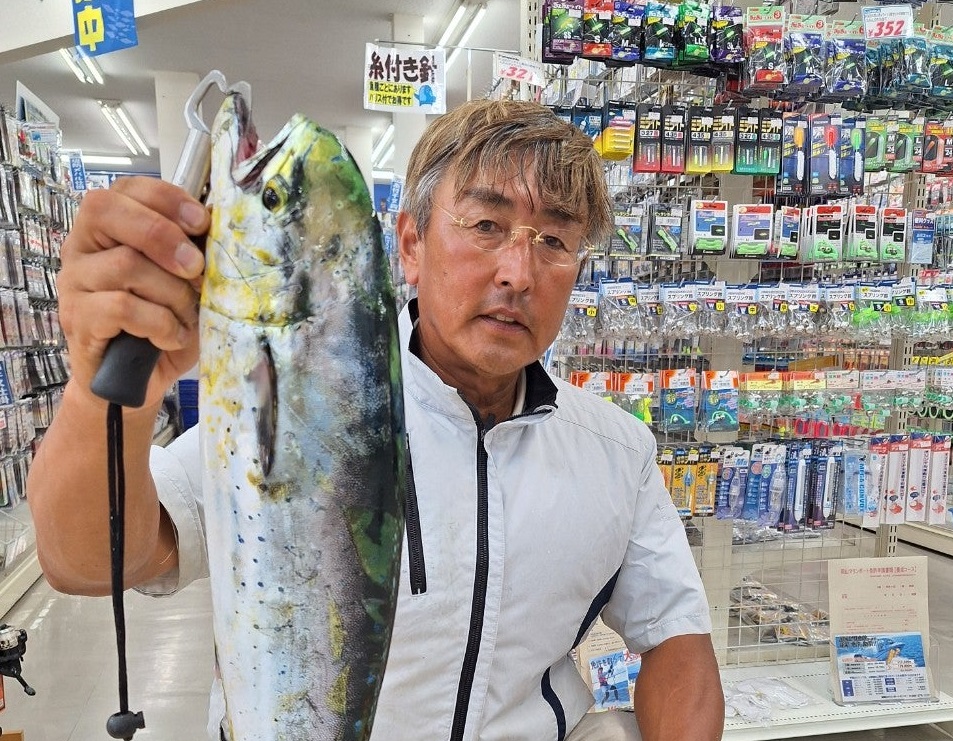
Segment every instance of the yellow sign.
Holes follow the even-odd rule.
[[[97,7],[87,6],[76,14],[77,30],[79,38],[79,46],[88,47],[90,51],[95,51],[98,44],[103,42],[105,38],[105,30],[102,9]],[[84,0],[75,0],[78,4]]]

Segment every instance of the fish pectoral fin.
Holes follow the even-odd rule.
[[[395,559],[399,559],[399,550],[402,537],[402,524],[398,518],[389,513],[378,514],[371,510],[362,508],[349,508],[346,513],[351,538],[365,573],[372,582],[383,587],[392,575]]]
[[[267,339],[261,338],[259,342],[259,354],[247,377],[254,390],[256,402],[253,412],[255,418],[259,459],[263,473],[266,477],[270,472],[274,461],[275,443],[277,436],[277,374],[271,349]]]

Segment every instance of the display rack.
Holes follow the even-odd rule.
[[[772,677],[783,677],[788,684],[809,696],[813,703],[800,709],[774,710],[770,722],[759,726],[739,719],[726,719],[724,737],[726,741],[768,741],[772,739],[801,738],[813,735],[860,731],[874,731],[895,727],[950,722],[953,718],[953,697],[941,692],[937,702],[839,706],[830,701],[830,664],[826,661],[808,661],[755,667],[747,666],[722,668],[722,677],[725,682]]]
[[[833,703],[830,689],[829,636],[826,632],[827,562],[835,559],[894,555],[898,536],[953,555],[953,528],[921,525],[883,525],[876,531],[860,527],[859,518],[841,515],[826,528],[792,535],[776,533],[770,540],[749,543],[732,520],[694,516],[686,520],[686,532],[710,601],[715,649],[725,682],[762,677],[779,677],[811,697],[813,704],[800,710],[777,712],[765,726],[730,718],[726,724],[725,739],[803,738],[820,734],[953,721],[953,698],[942,692],[933,703],[840,707]],[[738,371],[773,365],[775,369],[824,367],[818,356],[840,367],[879,369],[911,369],[912,344],[904,338],[875,338],[867,345],[849,346],[839,339],[825,341],[780,336],[754,345],[726,337],[692,338],[654,346],[651,352],[631,352],[606,342],[585,347],[582,333],[558,345],[550,367],[564,377],[576,370],[638,372],[680,367]],[[577,64],[552,69],[549,86],[537,98],[556,106],[573,105],[580,97],[595,105],[608,100],[671,102],[673,97],[688,96],[693,103],[705,99],[707,82],[683,73],[647,68],[609,69],[577,59]],[[857,269],[857,265],[789,266],[712,257],[633,265],[629,274],[638,282],[721,279],[730,283],[826,280]],[[667,188],[673,200],[719,197],[731,203],[754,203],[769,190],[761,179],[731,175],[715,181],[703,178],[628,175],[631,160],[607,165],[607,179],[617,207],[632,193],[637,201]],[[884,205],[927,206],[924,176],[878,174],[867,177],[866,188]],[[656,429],[659,444],[729,443],[733,438],[730,433],[669,434]],[[757,584],[785,605],[781,611],[757,610],[754,602],[743,599],[742,591]],[[539,34],[530,32],[523,46],[524,56],[540,60]],[[900,432],[908,428],[907,414],[894,413],[883,429]],[[611,254],[603,266],[598,254],[593,272],[612,276]],[[930,430],[950,432],[953,423],[933,421]],[[893,277],[916,274],[905,265],[895,266]],[[531,2],[526,12],[538,19],[541,3]],[[793,12],[823,12],[815,2],[810,9]],[[876,275],[877,266],[862,266]],[[824,3],[827,13],[837,6]]]
[[[41,575],[31,514],[25,499],[26,476],[34,454],[60,402],[69,371],[64,337],[59,323],[56,284],[62,243],[72,224],[77,201],[68,186],[66,172],[58,158],[59,131],[46,122],[23,123],[9,109],[0,107],[0,302],[0,614],[5,614]]]

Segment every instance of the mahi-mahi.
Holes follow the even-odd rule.
[[[210,203],[212,217],[200,311],[200,423],[204,465],[203,486],[216,651],[226,700],[225,732],[230,741],[322,741],[368,739],[386,658],[396,598],[403,527],[404,442],[395,298],[380,228],[362,175],[339,139],[302,115],[295,115],[269,144],[259,145],[246,100],[235,92],[227,97],[214,121]]]

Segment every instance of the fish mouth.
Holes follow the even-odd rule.
[[[282,147],[287,139],[287,127],[269,144],[263,148],[259,147],[260,142],[257,131],[251,117],[251,110],[247,100],[240,92],[230,92],[232,109],[233,145],[231,173],[233,181],[242,190],[250,190],[260,181],[261,173]]]

